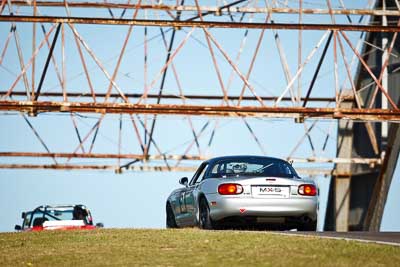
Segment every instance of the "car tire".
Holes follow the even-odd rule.
[[[175,217],[171,206],[168,202],[167,204],[166,209],[166,227],[169,228],[178,228],[177,223],[176,225]]]
[[[214,226],[212,221],[210,217],[210,210],[207,201],[203,196],[200,200],[199,205],[199,228],[203,229],[207,229],[209,230],[214,229]]]

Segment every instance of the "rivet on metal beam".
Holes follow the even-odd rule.
[[[339,118],[337,119],[343,118],[343,113],[339,111],[335,111],[333,114],[333,118]]]
[[[304,116],[299,116],[294,119],[295,123],[304,123],[305,119]]]
[[[33,108],[30,108],[28,112],[27,113],[28,116],[31,117],[37,117],[37,109]]]
[[[63,105],[65,104],[61,105],[60,108],[60,112],[70,112],[70,108],[68,104]]]
[[[369,168],[373,169],[374,167],[375,169],[376,164],[372,162],[369,164]]]

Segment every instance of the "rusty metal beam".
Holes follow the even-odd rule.
[[[302,106],[305,107],[306,107],[308,101],[312,90],[316,81],[321,67],[324,61],[326,53],[328,49],[333,36],[334,32],[332,31],[329,36],[324,48],[321,56],[316,69],[313,76],[307,92],[306,94],[306,98],[304,101]],[[300,78],[298,81],[300,82]],[[301,60],[300,61],[301,63]],[[300,67],[300,64],[299,65]]]
[[[207,160],[209,157],[190,155],[148,155],[148,156],[140,154],[113,154],[91,153],[53,153],[31,152],[0,152],[0,157],[33,157],[42,158],[46,157],[59,158],[98,158],[121,159],[153,160],[161,160],[165,159],[172,160]],[[342,163],[363,164],[372,165],[370,166],[380,165],[382,161],[380,158],[323,158],[319,157],[299,158],[293,158],[295,157],[286,159],[290,162],[291,160],[296,163]]]
[[[191,95],[193,94],[185,95],[180,95],[164,94],[160,97],[163,99],[167,99],[206,100],[223,100],[225,96],[221,95]],[[106,93],[84,93],[68,92],[68,98],[102,98],[106,97]],[[248,96],[228,95],[227,97],[228,101],[238,100],[240,99],[244,101],[258,101],[256,97],[252,96]],[[337,98],[333,97],[311,97],[307,99],[307,102],[335,102]],[[41,97],[63,97],[63,94],[59,92],[41,92]],[[123,93],[128,98],[140,98],[144,94],[134,93]],[[258,96],[264,101],[276,101],[279,97],[267,96]],[[9,96],[26,96],[26,92],[18,91],[12,91]],[[148,94],[147,97],[149,99],[157,99],[159,94]],[[111,98],[117,98],[121,97],[121,94],[112,93],[108,95]],[[343,97],[341,102],[353,101],[353,97]],[[291,101],[291,97],[285,97],[280,101]],[[0,96],[7,94],[7,91],[0,91]],[[302,96],[301,100],[303,101],[307,98],[303,97]],[[129,91],[135,91],[134,89]],[[199,91],[204,91],[200,89]]]
[[[77,112],[81,113],[120,114],[152,114],[175,115],[209,116],[228,117],[262,117],[266,118],[270,117],[277,118],[314,118],[343,119],[369,121],[400,121],[400,110],[376,109],[314,108],[292,107],[276,107],[234,106],[193,105],[161,104],[142,104],[120,103],[98,103],[76,102],[62,102],[42,101],[38,102],[32,101],[6,101],[2,100],[0,103],[0,110],[7,111],[19,111],[33,114],[43,112]]]
[[[223,7],[223,8],[216,6],[200,6],[198,7],[190,5],[141,5],[126,3],[91,2],[54,1],[36,1],[36,6],[41,7],[59,7],[64,8],[67,3],[69,8],[106,8],[129,9],[144,9],[170,11],[185,11],[196,12],[199,10],[202,12],[212,12],[218,14],[218,15],[224,12],[228,13],[270,13],[293,14],[304,13],[302,14],[335,15],[362,15],[385,16],[400,16],[400,10],[363,9],[319,9],[303,8],[301,9],[285,7],[286,8],[278,7],[269,8],[267,7]],[[27,1],[17,0],[12,2],[12,4],[18,6],[33,6]]]
[[[365,220],[364,225],[364,230],[371,231],[379,232],[380,230],[383,214],[387,200],[388,193],[393,180],[395,177],[396,165],[398,165],[400,146],[399,133],[400,135],[400,127],[398,124],[394,124],[390,127],[388,144],[384,155],[384,159],[372,194]]]
[[[268,29],[291,30],[314,30],[325,31],[329,30],[334,31],[351,31],[374,32],[400,32],[400,27],[394,26],[368,25],[331,24],[307,24],[285,23],[258,23],[236,22],[206,21],[183,21],[139,19],[124,19],[106,18],[84,17],[43,16],[28,16],[0,15],[0,22],[21,22],[44,23],[58,23],[81,24],[112,25],[126,25],[145,26],[168,27],[180,28],[182,27],[205,28],[220,28],[251,29]]]
[[[76,165],[56,164],[47,164],[49,165],[43,164],[40,165],[36,164],[0,164],[0,169],[43,169],[64,170],[114,170],[119,167],[108,165]]]
[[[119,166],[111,165],[86,165],[64,164],[0,164],[0,169],[41,169],[64,170],[113,170],[119,173],[123,171],[137,171],[160,172],[193,172],[197,170],[198,166],[181,166],[169,167],[165,166],[143,165],[130,165],[127,169],[123,168],[122,171]],[[339,175],[337,176],[350,175],[347,173],[338,173],[336,170],[327,168],[296,168],[297,173],[302,175],[317,176],[324,176]]]
[[[146,156],[142,154],[117,154],[95,153],[66,153],[62,152],[58,153],[53,153],[31,152],[0,152],[0,157],[36,157],[43,158],[47,157],[64,158],[96,158],[96,159],[100,158],[105,159],[103,158],[114,159],[127,159],[150,160],[161,160],[165,159],[174,160],[205,160],[208,158],[199,156],[187,155],[150,155]]]
[[[378,158],[328,158],[314,157],[311,157],[307,158],[289,158],[287,159],[288,161],[293,160],[293,162],[300,163],[313,163],[311,162],[320,163],[332,163],[339,164],[337,163],[356,164],[365,164],[370,165],[374,167],[375,165],[379,165],[382,163],[382,159]]]
[[[45,63],[39,83],[37,91],[35,94],[34,100],[37,101],[40,94],[43,83],[46,76],[48,67],[53,54],[54,48],[56,44],[57,40],[62,24],[60,23],[59,23],[56,30],[54,37],[53,36],[53,41],[49,50],[48,56]]]

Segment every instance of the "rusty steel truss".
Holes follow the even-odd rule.
[[[300,168],[300,172],[310,175],[349,175],[332,169],[334,163],[368,164],[372,170],[382,165],[382,152],[374,130],[387,121],[396,122],[400,121],[400,109],[390,94],[385,75],[390,60],[400,56],[392,52],[400,27],[400,3],[396,1],[398,9],[374,9],[374,1],[366,1],[362,4],[339,0],[313,1],[250,1],[184,1],[127,0],[123,1],[25,1],[0,0],[0,109],[2,129],[13,128],[13,122],[20,120],[20,131],[31,134],[30,139],[18,143],[11,134],[0,142],[0,168],[122,170],[147,171],[192,171],[195,165],[187,166],[186,162],[202,160],[225,152],[213,147],[220,142],[216,138],[224,124],[235,122],[247,135],[234,130],[238,145],[248,146],[249,139],[262,155],[274,153],[281,147],[265,149],[268,137],[260,137],[261,128],[253,125],[263,122],[266,128],[273,130],[269,123],[286,123],[291,149],[278,152],[280,156],[312,167]],[[337,158],[334,132],[337,120],[347,120],[365,125],[367,132],[366,140],[374,147],[374,158]],[[381,66],[369,66],[361,49],[365,44],[386,53]],[[386,47],[378,47],[363,40],[367,32],[387,33],[390,37]],[[357,67],[365,68],[374,82],[357,89],[354,78]],[[97,140],[109,134],[107,119],[117,123],[118,130],[112,134],[113,142],[106,147]],[[386,24],[371,24],[371,16],[385,18]],[[373,90],[369,101],[363,101],[360,96],[366,90]],[[49,127],[42,126],[45,116],[53,116]],[[164,135],[168,127],[175,130],[177,134]],[[165,123],[171,117],[182,122],[180,126],[176,121]],[[164,147],[173,143],[173,154]],[[67,128],[72,129],[73,134],[67,134]],[[232,153],[241,153],[240,147]],[[382,108],[382,101],[389,103]],[[65,134],[56,132],[62,128]],[[318,128],[321,133],[314,137]]]

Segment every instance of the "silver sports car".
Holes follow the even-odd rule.
[[[197,226],[204,229],[213,229],[228,226],[264,226],[274,228],[295,228],[299,230],[312,231],[316,230],[318,199],[318,189],[313,181],[304,179],[298,176],[292,165],[281,159],[257,156],[225,156],[211,159],[202,163],[190,181],[185,176],[178,181],[185,187],[174,190],[167,199],[166,208],[166,228],[172,228],[192,226]]]

